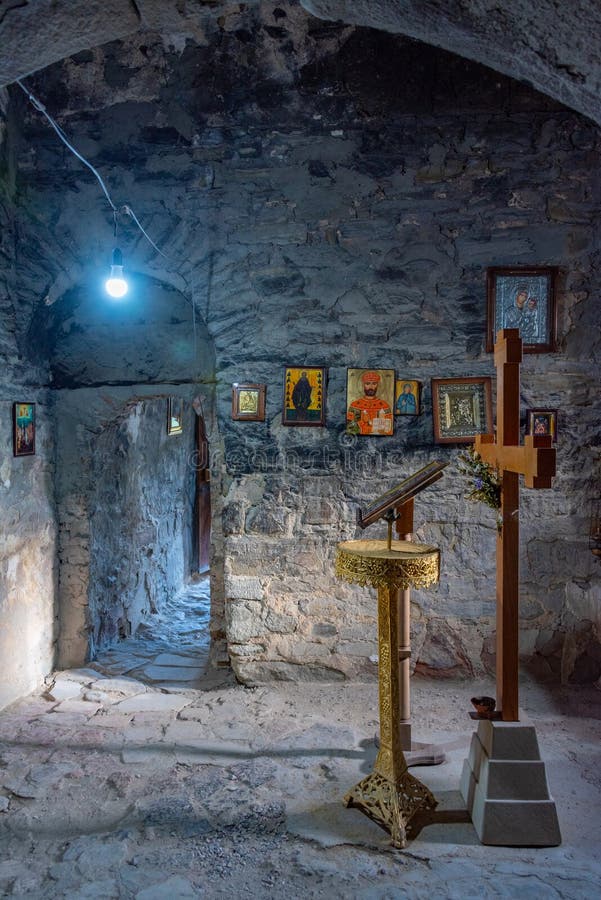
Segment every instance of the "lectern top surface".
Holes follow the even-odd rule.
[[[429,554],[438,553],[438,549],[434,546],[410,541],[392,541],[390,550],[386,540],[355,540],[338,543],[338,548],[344,552],[367,558],[371,558],[395,560],[417,558]]]
[[[442,477],[442,471],[449,463],[435,460],[405,479],[371,503],[363,512],[358,514],[358,524],[364,528],[381,518],[390,510],[400,506]]]
[[[405,589],[412,587],[424,588],[439,582],[440,552],[436,547],[407,541],[393,541],[389,550],[387,541],[379,541],[349,541],[338,544],[335,567],[337,576],[351,583],[376,587],[400,588]]]

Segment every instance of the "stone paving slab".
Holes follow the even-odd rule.
[[[46,694],[50,700],[59,701],[65,700],[74,697],[80,696],[81,690],[80,683],[63,677],[61,678],[56,678],[48,688]]]
[[[196,651],[185,654],[167,653],[160,653],[154,660],[155,665],[160,666],[187,667],[202,668],[198,664],[199,655]]]
[[[97,700],[89,700],[85,698],[79,699],[71,699],[65,700],[58,704],[53,711],[55,714],[78,713],[88,716],[93,716],[99,709],[103,708],[102,702]]]
[[[173,876],[161,882],[139,891],[135,896],[137,900],[197,900],[198,896],[198,892],[187,879],[180,876]]]
[[[93,722],[97,728],[125,732],[133,717],[133,714],[124,712],[118,713],[113,712],[114,707],[111,707],[111,712],[108,713],[101,711],[94,716]]]
[[[198,681],[204,673],[204,668],[196,666],[176,666],[152,664],[143,668],[139,676],[152,682],[161,681],[167,684],[171,681],[182,683],[189,682]]]
[[[328,802],[318,800],[299,809],[288,813],[287,826],[290,832],[307,840],[314,841],[323,847],[331,847],[346,843],[384,849],[389,842],[384,831],[357,810],[347,810],[339,799]]]
[[[161,722],[155,722],[148,724],[133,721],[127,728],[123,728],[122,735],[122,739],[124,743],[129,744],[140,745],[146,743],[164,742],[165,725]]]
[[[162,746],[158,743],[145,747],[125,747],[121,752],[121,759],[123,763],[130,765],[142,765],[146,766],[159,763],[162,767],[165,763],[172,764],[175,760],[175,755],[173,747],[169,746]]]
[[[175,743],[184,743],[197,742],[201,741],[205,743],[209,740],[213,742],[217,742],[212,729],[203,728],[197,722],[178,719],[169,723],[165,731],[165,738]]]
[[[177,711],[183,708],[188,703],[186,696],[169,693],[157,693],[149,691],[142,694],[138,694],[127,698],[115,704],[115,710],[122,712],[131,712],[135,713],[148,711],[153,712],[160,712],[169,710],[173,711]]]
[[[60,674],[72,681],[76,681],[86,685],[103,677],[96,669],[92,668],[81,667],[81,668],[67,670],[60,673],[55,673],[55,677]]]
[[[43,726],[56,734],[58,730],[65,731],[78,731],[84,726],[91,717],[88,713],[91,705],[84,703],[82,708],[74,711],[70,710],[66,710],[59,712],[56,706],[43,717]]]
[[[102,671],[99,672],[99,675],[112,676],[117,678],[125,675],[133,669],[148,662],[148,658],[133,657],[128,653],[122,660],[117,660],[110,662],[103,658]],[[152,656],[147,657],[152,659]]]
[[[282,687],[251,693],[234,685],[195,698],[198,705],[181,711],[205,710],[209,722],[175,718],[174,709],[118,714],[113,703],[106,717],[98,714],[80,727],[81,740],[52,746],[46,753],[76,755],[80,776],[54,772],[37,796],[25,801],[15,797],[0,818],[0,842],[6,837],[1,822],[11,815],[16,826],[33,835],[36,853],[25,858],[19,844],[5,846],[21,863],[1,885],[15,892],[14,872],[19,873],[18,893],[46,897],[41,884],[57,886],[47,897],[111,896],[117,883],[121,898],[151,890],[178,890],[176,877],[193,886],[197,896],[219,896],[219,888],[227,883],[229,896],[285,897],[286,879],[297,878],[289,896],[320,896],[302,888],[319,871],[324,896],[356,898],[396,897],[402,884],[403,896],[487,897],[485,885],[502,883],[505,895],[542,897],[561,876],[563,897],[594,897],[595,872],[587,871],[582,841],[595,841],[599,834],[579,835],[578,843],[544,856],[540,865],[535,854],[503,848],[481,848],[470,824],[458,820],[426,827],[404,852],[393,851],[384,832],[357,810],[344,809],[341,796],[372,766],[376,753],[369,702],[371,688],[356,687],[353,707],[338,686],[304,686],[302,694]],[[443,812],[455,813],[460,805],[447,786],[459,772],[461,759],[469,744],[471,723],[449,715],[442,731],[439,713],[436,729],[421,729],[424,739],[438,741],[445,736],[449,760],[443,766],[419,770],[419,776],[436,792]],[[271,710],[276,708],[281,732],[261,750],[214,737],[214,728],[237,734],[238,718],[254,716],[262,736]],[[90,802],[94,804],[95,827],[105,831],[68,841],[74,848],[67,860],[64,839],[47,852],[35,829],[46,821],[63,835],[77,833],[89,819]],[[8,762],[10,770],[28,783],[45,765],[31,766],[17,746]],[[129,744],[118,752],[112,729],[93,728],[103,717],[116,723]],[[109,741],[87,752],[82,736],[103,731]],[[583,738],[554,728],[544,741],[556,735],[570,746]],[[27,727],[42,730],[51,713],[38,713]],[[580,788],[580,802],[593,802],[590,784]],[[599,724],[587,733],[589,742],[599,737]],[[159,695],[190,703],[190,695]],[[420,709],[426,710],[426,693],[420,697]],[[569,796],[575,782],[563,786]],[[262,886],[265,871],[273,873]],[[19,809],[19,802],[36,806]]]
[[[129,677],[107,677],[91,682],[89,686],[91,690],[97,690],[106,693],[115,693],[127,696],[131,696],[143,693],[147,690],[146,686],[137,679]]]
[[[85,689],[83,692],[83,700],[87,702],[94,703],[94,702],[98,703],[103,707],[107,706],[116,701],[120,698],[100,690],[90,689]]]
[[[193,895],[280,898],[331,896],[365,900],[399,896],[465,898],[490,896],[490,885],[502,885],[505,896],[553,896],[558,883],[564,898],[592,898],[601,875],[594,849],[601,840],[601,825],[593,812],[601,803],[601,784],[594,766],[601,730],[598,719],[564,719],[540,688],[532,686],[528,697],[537,712],[542,752],[550,758],[549,778],[556,796],[565,845],[546,852],[481,847],[456,795],[461,765],[468,751],[473,725],[467,716],[472,685],[413,681],[414,738],[442,745],[448,757],[445,765],[412,770],[437,796],[441,818],[424,828],[402,853],[391,848],[387,834],[357,810],[343,807],[342,796],[373,767],[377,751],[377,684],[241,687],[228,675],[206,673],[197,689],[168,680],[161,691],[129,675],[113,678],[92,670],[73,677],[78,693],[56,704],[34,695],[0,716],[0,755],[0,815],[0,846],[19,865],[0,869],[0,894],[60,900],[64,897],[127,900],[154,891],[175,897],[192,887]],[[183,655],[157,644],[148,668],[165,652],[172,663]],[[128,669],[142,657],[123,654],[120,665]]]

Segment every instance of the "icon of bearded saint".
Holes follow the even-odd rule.
[[[378,372],[371,370],[361,374],[364,396],[351,402],[347,411],[347,432],[352,433],[358,433],[363,435],[380,434],[393,434],[393,421],[392,410],[388,403],[381,399],[377,395],[381,377]]]

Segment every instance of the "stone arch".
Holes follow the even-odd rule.
[[[203,319],[197,318],[193,329],[189,299],[170,286],[139,274],[138,285],[127,304],[112,306],[97,290],[80,282],[49,308],[42,309],[32,327],[45,348],[51,375],[56,436],[56,493],[59,523],[59,661],[62,666],[79,665],[100,647],[136,628],[157,602],[150,583],[153,555],[163,569],[168,555],[179,555],[181,564],[188,566],[194,478],[195,397],[202,396],[210,443],[217,441],[213,390],[215,366],[213,344]],[[173,478],[186,479],[187,489],[177,486],[175,501],[186,505],[189,514],[185,527],[173,504],[163,510],[174,519],[168,528],[157,511],[155,531],[152,535],[150,506],[162,506],[143,470],[155,464],[154,476],[164,485]],[[182,400],[184,413],[183,435],[167,436],[167,405],[169,396]],[[117,558],[98,563],[98,541],[112,529],[111,548],[136,572],[119,574]],[[146,500],[127,496],[126,478],[145,492]],[[163,591],[173,589],[176,581],[165,574],[161,582]],[[173,541],[187,541],[187,547],[175,552]],[[120,474],[117,458],[130,470]],[[123,526],[125,545],[119,544]],[[168,549],[158,547],[163,539]],[[132,552],[123,554],[123,545]]]
[[[174,591],[190,568],[193,552],[191,541],[192,513],[194,498],[194,403],[199,390],[198,384],[156,387],[142,385],[99,391],[87,389],[62,392],[56,409],[57,431],[57,500],[59,519],[59,662],[62,667],[79,665],[116,639],[130,635],[161,603],[160,592]],[[184,435],[169,437],[166,431],[168,397],[182,399],[184,416]],[[161,481],[161,490],[175,484],[174,492],[159,509],[154,502],[160,492],[151,490],[152,479]],[[220,585],[222,564],[217,556],[211,569],[211,584]],[[213,408],[212,389],[202,386],[205,411]],[[210,445],[219,439],[212,415],[208,436]],[[112,534],[104,559],[98,560],[99,545],[106,541]],[[155,472],[144,472],[144,462],[154,461]],[[181,566],[178,572],[168,573],[165,568],[175,562]],[[153,434],[141,436],[141,429],[152,428]],[[122,482],[129,477],[131,482],[126,489]],[[127,572],[120,572],[119,565],[127,566]]]
[[[402,0],[356,0],[351,5],[344,0],[301,0],[301,6],[309,13],[322,19],[375,28],[411,37],[484,64],[504,74],[531,82],[537,89],[599,122],[598,96],[600,80],[600,66],[595,42],[587,39],[599,23],[599,6],[592,0],[583,0],[576,17],[570,5],[515,4],[513,8],[490,9],[478,0],[467,0],[460,6],[452,0],[423,4]],[[0,39],[4,50],[0,73],[0,85],[7,85],[59,60],[117,39],[124,39],[142,30],[158,32],[175,46],[205,35],[207,21],[225,19],[231,12],[230,4],[216,0],[208,4],[182,4],[174,0],[140,0],[135,4],[122,0],[110,0],[97,6],[91,15],[88,0],[73,0],[69,4],[49,3],[45,0],[30,0],[9,8],[0,21]],[[244,5],[261,7],[259,0]]]
[[[29,328],[30,342],[29,355],[33,357],[33,345],[44,348],[50,371],[52,387],[62,389],[99,386],[106,384],[159,384],[211,379],[214,368],[214,353],[211,339],[204,322],[193,309],[190,299],[180,290],[167,282],[139,272],[127,273],[130,286],[128,295],[120,300],[113,300],[105,294],[102,281],[93,276],[77,282],[50,306],[38,305]]]

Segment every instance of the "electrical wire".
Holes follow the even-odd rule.
[[[23,84],[21,80],[17,78],[16,82],[32,104],[47,120],[59,138],[76,157],[91,171],[98,181],[107,200],[113,212],[116,233],[116,217],[119,212],[129,215],[147,240],[156,251],[166,259],[171,260],[156,244],[147,233],[139,221],[132,208],[126,204],[119,208],[115,205],[101,176],[94,166],[73,146],[64,131],[47,111],[45,107],[31,91]]]
[[[131,206],[125,204],[119,208],[115,205],[101,176],[94,166],[73,146],[64,131],[47,111],[45,107],[31,91],[23,84],[21,80],[17,78],[16,82],[32,104],[47,120],[59,138],[65,145],[95,176],[113,212],[114,230],[115,237],[117,232],[117,217],[119,213],[126,214],[132,219],[140,231],[155,251],[171,263],[175,261],[162,251],[150,237],[140,222]],[[192,273],[192,297],[190,301],[192,309],[193,341],[195,355],[198,356],[198,348],[195,295],[195,280],[194,273]]]
[[[139,221],[131,207],[127,205],[123,205],[122,211],[131,217],[142,233],[147,240],[156,251],[166,259],[170,260],[170,257],[165,254],[155,243],[149,236]]]
[[[31,93],[19,79],[15,81],[27,96],[29,100],[36,109],[43,114],[53,129],[61,140],[68,148],[83,164],[87,166],[97,179],[104,193],[113,212],[117,212],[117,208],[113,202],[110,196],[102,178],[94,166],[90,163],[74,148],[61,128],[47,111],[43,104]]]

